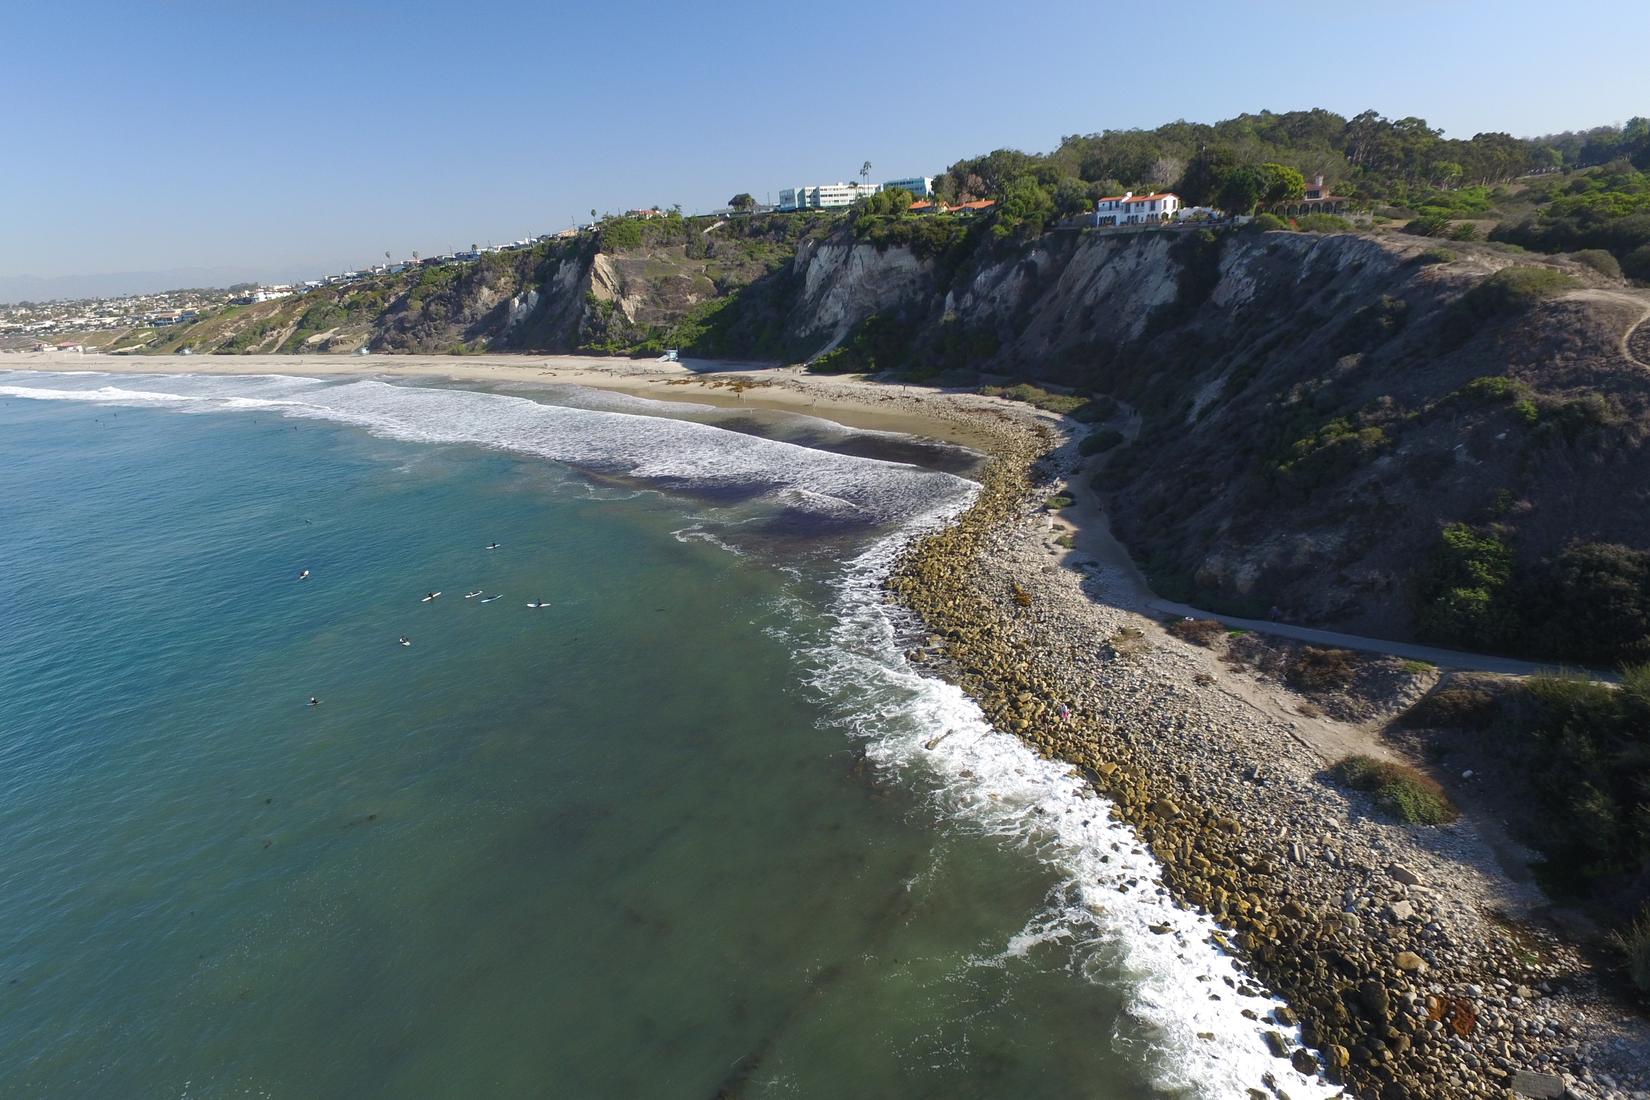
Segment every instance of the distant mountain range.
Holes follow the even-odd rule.
[[[314,270],[253,273],[244,268],[224,267],[183,267],[163,270],[43,277],[28,275],[0,275],[0,304],[24,301],[37,302],[111,297],[189,288],[224,287],[241,282],[267,281],[284,282],[316,277]]]

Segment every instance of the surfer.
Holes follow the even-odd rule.
[[[466,594],[464,598],[467,599],[472,599],[483,594],[483,590],[477,590]]]
[[[404,635],[399,637],[399,644],[403,646],[409,646],[412,644],[407,636]]]
[[[314,707],[320,705],[320,701],[317,697],[311,696],[308,701],[307,706]]]
[[[432,591],[422,598],[420,602],[431,602],[442,594],[438,591]]]
[[[301,581],[309,579],[311,574],[309,569],[302,570],[297,579]]]
[[[485,547],[485,549],[490,550],[495,550],[500,548],[501,544],[497,542],[492,542]]]

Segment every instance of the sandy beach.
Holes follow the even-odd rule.
[[[413,355],[344,355],[144,356],[42,352],[0,353],[0,370],[91,371],[126,374],[189,373],[237,375],[280,374],[316,377],[339,376],[455,382],[493,386],[553,384],[585,386],[659,400],[763,409],[817,416],[858,428],[916,435],[982,448],[993,436],[987,424],[1008,417],[1041,417],[1037,410],[978,395],[883,384],[856,377],[809,375],[800,368],[780,368],[760,364],[697,360],[671,362],[604,357],[488,354],[471,356]]]

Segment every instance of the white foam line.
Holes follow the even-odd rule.
[[[935,513],[969,490],[967,480],[907,464],[842,455],[684,420],[545,404],[519,396],[358,380],[341,383],[288,376],[132,376],[127,384],[77,388],[48,384],[67,375],[22,377],[12,371],[0,386],[0,395],[39,399],[172,407],[184,411],[269,411],[292,417],[329,420],[356,426],[385,437],[412,442],[476,444],[537,456],[609,474],[709,488],[753,489],[761,496],[785,491],[790,507],[881,523],[901,523]]]
[[[1001,965],[1043,943],[1059,943],[1077,951],[1085,973],[1099,980],[1120,964],[1126,977],[1128,1010],[1153,1038],[1152,1074],[1156,1085],[1172,1094],[1242,1100],[1254,1088],[1272,1096],[1267,1077],[1295,1100],[1343,1095],[1341,1087],[1300,1073],[1268,1051],[1262,1033],[1274,1029],[1300,1045],[1300,1031],[1265,1019],[1282,1001],[1267,994],[1243,996],[1239,987],[1260,988],[1235,957],[1212,940],[1221,930],[1209,915],[1175,906],[1163,885],[1161,866],[1126,825],[1110,817],[1111,804],[1061,762],[1042,759],[1018,738],[994,730],[981,710],[960,688],[917,671],[900,653],[898,627],[883,598],[882,582],[909,533],[884,540],[850,564],[829,644],[813,653],[817,683],[830,697],[848,700],[844,724],[864,742],[869,758],[899,773],[925,776],[942,808],[984,832],[1025,848],[1062,877],[1049,903],[992,957],[976,960],[976,965]]]

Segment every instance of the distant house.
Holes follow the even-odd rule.
[[[637,209],[631,210],[626,213],[626,217],[634,218],[649,219],[664,217],[665,213],[657,208],[650,208],[646,209]]]
[[[1122,195],[1105,197],[1097,201],[1094,217],[1094,226],[1140,225],[1172,221],[1182,205],[1181,200],[1173,193],[1155,193],[1137,196],[1132,192],[1126,192]]]
[[[945,208],[945,212],[968,214],[977,214],[992,208],[997,204],[995,200],[984,199],[961,203]]]
[[[1315,213],[1342,215],[1347,211],[1350,199],[1332,194],[1322,175],[1318,174],[1307,184],[1302,198],[1274,205],[1271,211],[1282,216],[1292,217]]]

